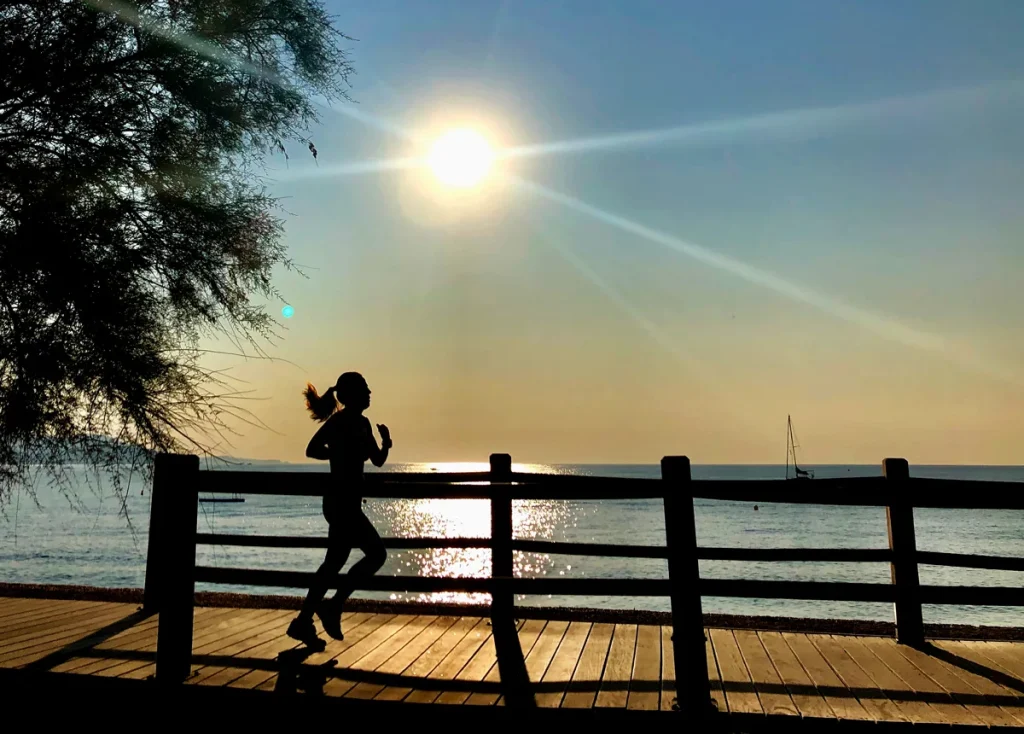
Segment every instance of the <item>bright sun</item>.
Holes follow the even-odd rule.
[[[490,144],[478,133],[469,129],[454,129],[444,134],[434,143],[429,156],[429,164],[435,175],[440,181],[450,186],[464,188],[476,185],[485,177],[492,165],[494,156]]]

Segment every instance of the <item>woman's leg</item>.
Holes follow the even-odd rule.
[[[352,548],[352,541],[340,526],[340,523],[331,523],[328,538],[328,548],[323,562],[317,571],[314,580],[302,606],[298,619],[305,621],[311,621],[314,613],[328,590],[332,578],[338,575],[350,556]]]
[[[370,520],[360,511],[351,524],[351,534],[349,542],[364,553],[364,557],[354,564],[345,577],[354,579],[373,575],[383,566],[387,558],[387,551],[380,536]],[[332,600],[339,609],[344,602],[355,590],[354,586],[351,582],[341,584]]]

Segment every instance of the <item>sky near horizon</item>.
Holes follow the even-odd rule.
[[[316,163],[299,149],[272,162],[270,187],[285,207],[285,244],[306,277],[283,271],[275,282],[294,312],[268,353],[280,362],[211,357],[210,366],[227,367],[254,399],[245,405],[270,429],[243,426],[223,454],[298,461],[316,425],[304,413],[300,392],[307,379],[325,389],[345,370],[363,371],[374,393],[369,418],[392,428],[394,461],[480,461],[499,450],[523,462],[654,463],[667,454],[688,454],[695,463],[782,463],[787,413],[793,415],[804,463],[877,463],[885,456],[904,456],[914,463],[1024,464],[1024,46],[1019,43],[1024,4],[1011,1],[801,0],[697,2],[326,0],[351,42],[354,104],[335,103],[311,135],[320,154]],[[475,189],[454,193],[422,169],[400,164],[423,156],[435,136],[462,126],[476,129],[498,152],[491,174]]]

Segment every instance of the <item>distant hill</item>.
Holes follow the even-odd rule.
[[[215,456],[208,459],[203,458],[201,461],[209,461],[217,463],[221,462],[228,463],[235,465],[241,464],[248,465],[282,465],[290,463],[274,459],[257,459],[240,457],[224,456]]]

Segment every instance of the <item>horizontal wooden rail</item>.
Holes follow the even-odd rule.
[[[210,545],[280,548],[328,548],[327,537],[215,534],[197,534],[197,544]],[[491,538],[475,538],[471,537],[457,538],[403,537],[382,537],[386,549],[420,549],[435,548],[439,549],[452,548],[466,549],[491,548]]]
[[[358,578],[358,588],[363,590],[384,591],[488,593],[498,591],[519,594],[537,594],[616,596],[668,596],[670,588],[669,579],[561,579],[527,578],[379,576]],[[314,573],[196,566],[196,582],[232,585],[273,586],[285,588],[308,588],[314,577]],[[334,588],[343,578],[333,581]]]
[[[1024,587],[991,587],[969,586],[921,586],[919,594],[922,603],[938,605],[1005,606],[1024,607]]]
[[[699,560],[714,560],[760,562],[804,562],[887,563],[891,561],[892,553],[888,548],[880,549],[831,549],[809,548],[742,548],[720,547],[697,547],[697,556]]]
[[[710,547],[699,547],[696,552],[699,560],[757,561],[764,562],[869,562],[887,563],[891,561],[891,551],[887,549],[773,549]],[[667,549],[663,546],[581,543],[541,540],[513,539],[512,544],[513,551],[565,555],[660,559],[667,559]],[[197,534],[197,544],[231,546],[282,548],[325,548],[329,545],[326,537],[219,534]],[[390,549],[425,549],[429,548],[478,549],[491,547],[491,538],[481,537],[442,538],[434,537],[384,537],[384,546]]]
[[[515,498],[520,499],[661,499],[665,487],[659,480],[649,479],[533,474],[507,474],[499,484],[513,484]],[[367,472],[360,493],[365,497],[421,499],[428,498],[449,499],[489,499],[492,494],[491,486],[495,478],[490,472],[417,474],[397,472]],[[333,487],[329,472],[222,471],[199,471],[198,491],[202,493],[233,493],[249,495],[320,496]]]
[[[522,595],[667,596],[671,587],[669,579],[581,579],[441,577],[374,576],[359,579],[359,589],[380,591],[490,593],[500,589]],[[701,579],[699,585],[701,596],[804,600],[878,602],[894,602],[896,597],[896,589],[889,584],[803,581],[768,581],[737,579]],[[1024,606],[1024,588],[998,587],[920,586],[920,596],[923,603],[942,605],[961,605]],[[216,584],[307,588],[315,575],[311,573],[198,566],[195,581]]]
[[[1013,557],[925,551],[917,551],[917,560],[918,564],[992,570],[1003,570],[1024,572],[1024,557]]]
[[[696,499],[743,502],[886,507],[892,502],[892,489],[883,477],[851,477],[798,482],[783,480],[690,480],[688,489]],[[512,483],[511,493],[515,500],[662,500],[665,490],[664,483],[654,479],[594,477],[579,475],[513,474],[503,477],[502,487]],[[906,483],[903,499],[912,507],[928,508],[1024,510],[1024,483],[910,478]],[[490,499],[493,492],[490,472],[456,473],[427,473],[374,472],[366,474],[361,493],[369,498],[412,499]],[[330,473],[323,472],[227,471],[199,471],[198,491],[204,493],[319,497],[331,488]]]
[[[606,556],[641,558],[666,558],[666,549],[662,546],[569,543],[553,541],[523,539],[512,541],[512,549],[524,552],[571,555]],[[327,548],[328,540],[324,537],[215,534],[197,534],[197,543],[210,545],[283,548]],[[489,537],[464,537],[448,538],[426,537],[383,537],[385,548],[394,549],[424,549],[428,548],[487,549],[493,547]]]
[[[895,602],[897,589],[890,584],[740,580],[730,579],[700,579],[701,596],[806,600],[855,601],[866,602]],[[921,602],[930,604],[950,605],[1024,606],[1024,588],[1003,587],[919,586]]]

